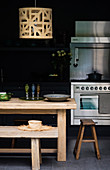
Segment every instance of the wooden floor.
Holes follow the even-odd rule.
[[[76,138],[68,138],[67,141],[67,161],[65,162],[57,162],[56,159],[56,155],[51,156],[49,155],[43,155],[43,161],[41,166],[41,170],[110,170],[110,137],[100,137],[98,140],[101,157],[101,160],[98,160],[95,155],[93,143],[83,143],[81,149],[79,160],[76,160],[73,154],[74,145],[75,145]],[[9,155],[11,156],[4,154],[6,155],[0,155],[0,170],[31,170],[31,158],[29,154],[27,155]]]

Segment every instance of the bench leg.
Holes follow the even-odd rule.
[[[15,144],[15,138],[12,138],[11,148],[14,148]]]
[[[40,170],[40,159],[39,154],[40,156],[39,149],[39,139],[31,139],[31,148],[32,162],[32,170]]]

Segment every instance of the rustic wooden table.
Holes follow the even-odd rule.
[[[12,98],[10,101],[0,102],[0,114],[57,114],[57,118],[58,136],[58,143],[56,151],[57,151],[57,160],[60,161],[66,161],[66,110],[69,109],[76,109],[76,103],[74,99],[68,99],[67,101],[63,102],[49,102],[48,100],[32,101],[25,101],[18,98]],[[29,151],[25,149],[22,151],[22,149],[19,150],[14,148],[15,149],[10,149],[11,152],[25,152],[29,152]],[[0,152],[8,152],[8,149],[0,149]],[[53,152],[55,152],[55,150],[50,151]],[[46,152],[45,150],[44,152]]]

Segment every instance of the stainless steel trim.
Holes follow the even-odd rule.
[[[94,117],[95,118],[92,118],[95,123],[96,121],[96,125],[110,125],[110,119],[105,120],[99,119],[98,119]],[[74,125],[79,125],[80,123],[80,119],[83,119],[85,117],[79,117],[81,118],[75,118],[73,122]],[[88,119],[90,119],[90,117],[86,117]]]
[[[80,95],[80,98],[89,98],[94,99],[94,98],[98,99],[98,95],[94,94],[93,96],[84,96]]]
[[[71,43],[110,43],[110,37],[71,37]]]
[[[71,82],[71,85],[99,85],[97,84],[102,85],[110,85],[110,82],[77,82],[77,79],[76,82]]]

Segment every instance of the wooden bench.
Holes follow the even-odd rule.
[[[81,151],[81,146],[82,142],[86,142],[84,143],[88,142],[91,143],[89,142],[93,142],[94,144],[95,153],[96,153],[98,159],[101,159],[99,149],[97,137],[95,129],[95,124],[93,120],[91,119],[82,119],[80,120],[81,122],[79,130],[78,135],[75,146],[74,150],[74,154],[75,154],[77,160],[79,159],[80,149]],[[86,136],[88,137],[85,137],[86,138],[88,139],[84,139],[84,132],[85,128],[86,127],[89,126],[91,127],[92,135],[92,140],[91,137]]]
[[[31,149],[32,165],[32,170],[39,170],[40,168],[40,155],[39,157],[40,153],[39,148],[40,148],[39,144],[40,144],[39,140],[42,138],[58,138],[58,128],[56,127],[52,127],[54,128],[44,131],[25,131],[19,130],[17,126],[0,126],[0,138],[30,138],[31,140]],[[8,153],[9,151],[9,149],[5,149],[7,150]],[[11,151],[13,150],[11,149],[10,149]]]

